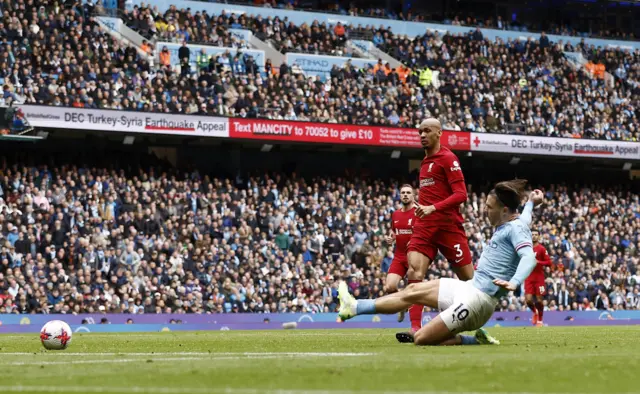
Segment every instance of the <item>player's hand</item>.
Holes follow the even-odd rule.
[[[499,279],[494,279],[493,282],[496,285],[509,291],[514,291],[518,288],[515,285],[508,281],[503,280]]]
[[[538,189],[536,189],[530,193],[529,197],[529,201],[530,201],[536,206],[540,205],[543,201],[544,196],[542,192]]]
[[[418,218],[423,218],[431,214],[436,211],[435,207],[432,205],[428,206],[422,205],[418,205],[416,209],[415,213]]]

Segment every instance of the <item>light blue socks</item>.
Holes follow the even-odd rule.
[[[375,314],[375,300],[371,299],[367,299],[369,300],[357,300],[357,302],[356,311],[357,315],[366,314]]]
[[[461,341],[462,339],[461,345],[478,345],[479,343],[475,337],[476,336],[461,335]]]

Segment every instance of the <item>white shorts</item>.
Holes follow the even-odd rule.
[[[452,333],[456,333],[475,330],[480,328],[489,320],[493,313],[498,302],[496,298],[492,297],[477,289],[472,285],[470,281],[466,282],[455,279],[447,278],[442,278],[439,283],[438,305],[441,311],[440,316],[446,325]]]

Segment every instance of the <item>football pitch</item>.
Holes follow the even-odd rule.
[[[420,347],[397,344],[392,330],[312,330],[184,332],[169,332],[142,334],[74,334],[73,343],[65,352],[44,351],[37,335],[0,335],[0,393],[188,393],[267,394],[440,393],[638,393],[638,374],[640,370],[640,329],[632,326],[603,327],[490,329],[490,333],[503,342],[498,346]]]

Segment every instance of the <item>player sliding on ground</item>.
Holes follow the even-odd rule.
[[[409,271],[406,278],[409,284],[422,282],[425,278],[427,270],[439,252],[446,258],[458,278],[464,281],[471,280],[474,275],[471,254],[463,225],[463,219],[459,206],[467,201],[467,191],[459,159],[447,148],[441,145],[440,140],[442,133],[441,123],[437,119],[431,118],[423,121],[419,126],[419,135],[425,155],[420,167],[418,204],[415,213],[417,220],[413,227],[413,234],[407,249]],[[414,333],[421,329],[423,305],[410,305],[409,312],[411,323],[411,331],[395,334],[399,342],[412,342]]]
[[[404,184],[400,189],[400,193],[402,208],[393,212],[392,216],[391,233],[386,237],[386,241],[390,246],[395,242],[394,257],[387,274],[384,286],[385,293],[389,294],[397,292],[399,283],[407,274],[411,269],[408,263],[406,250],[413,233],[412,228],[415,221],[414,192],[412,186]],[[398,317],[399,323],[404,320],[405,310],[399,312]],[[413,277],[413,272],[409,272],[409,276]]]
[[[500,297],[511,291],[515,291],[529,275],[537,263],[532,247],[532,239],[529,227],[533,208],[542,202],[542,192],[536,190],[530,194],[529,199],[522,214],[518,215],[518,208],[524,194],[525,180],[512,180],[498,183],[490,193],[486,202],[487,215],[495,231],[487,247],[483,250],[473,280],[466,282],[455,279],[446,278],[410,285],[402,291],[373,300],[357,300],[349,294],[348,287],[344,281],[339,284],[339,297],[340,301],[339,316],[344,321],[360,314],[387,314],[396,313],[414,304],[426,305],[432,308],[439,308],[442,312],[413,335],[414,343],[418,345],[449,345],[500,344],[497,340],[491,337],[481,328],[491,317]],[[460,332],[476,330],[475,336],[459,335]]]

